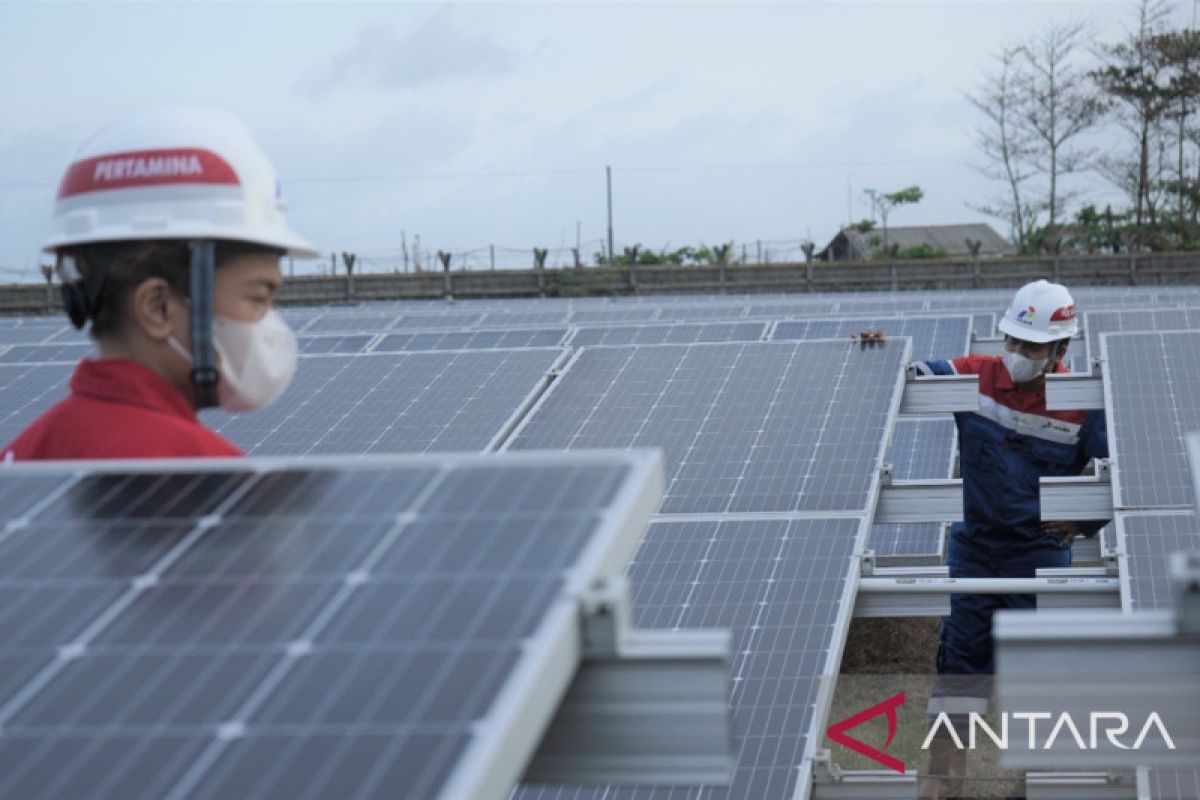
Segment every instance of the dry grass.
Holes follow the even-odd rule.
[[[925,707],[936,677],[935,662],[938,641],[937,618],[898,618],[894,619],[857,619],[852,622],[831,709],[830,721],[838,721],[889,698],[901,691],[905,692],[905,704],[898,708],[898,732],[886,752],[903,760],[909,769],[925,770],[928,755],[920,748],[928,732]],[[1003,798],[1022,795],[1022,774],[999,769],[997,749],[980,747],[968,754],[968,779],[965,798]],[[882,769],[881,765],[826,738],[822,746],[830,749],[837,764],[847,770]],[[881,749],[887,737],[887,719],[881,715],[853,729],[851,736]]]

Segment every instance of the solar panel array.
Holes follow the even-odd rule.
[[[581,635],[573,626],[574,595],[628,555],[647,520],[636,515],[652,488],[655,459],[645,453],[505,459],[396,459],[352,466],[332,462],[200,470],[185,462],[152,471],[3,475],[1,494],[51,479],[66,488],[58,502],[19,511],[20,526],[6,525],[0,541],[0,637],[5,643],[0,674],[0,795],[7,797],[474,797],[493,778],[510,784],[537,743],[537,720],[510,759],[513,707],[504,695],[565,691],[572,672],[554,668],[554,651]]]
[[[879,464],[889,461],[898,480],[949,476],[956,442],[950,419],[894,418],[894,401],[910,337],[913,357],[950,358],[967,353],[970,335],[991,337],[1011,290],[917,294],[745,295],[389,303],[282,310],[298,333],[302,358],[294,385],[275,407],[239,418],[207,411],[205,419],[253,454],[379,453],[401,451],[664,446],[668,479],[663,506],[630,566],[637,625],[669,628],[730,627],[735,641],[733,708],[739,752],[731,789],[525,787],[520,794],[549,798],[750,798],[791,796],[798,767],[814,745],[823,712],[816,686],[836,675],[856,583],[858,554],[933,556],[941,551],[941,525],[871,525],[866,515]],[[0,445],[66,391],[72,362],[90,346],[79,332],[54,319],[0,320]],[[1114,448],[1118,490],[1172,505],[1118,516],[1131,562],[1155,561],[1187,535],[1174,477],[1177,458],[1134,421],[1127,454],[1117,429]],[[1200,298],[1197,286],[1076,290],[1090,342],[1103,332],[1188,324]],[[350,758],[307,784],[251,767],[284,753],[286,736],[270,734],[239,760],[222,756],[219,782],[200,783],[195,794],[326,794],[378,767],[382,751],[357,764]],[[61,785],[82,779],[117,788],[119,771],[89,773],[102,760],[140,759],[169,768],[161,745],[138,751],[116,733],[94,745],[77,738],[44,756],[82,767]],[[1171,391],[1147,396],[1152,413],[1185,424],[1187,415],[1168,402],[1196,366],[1173,352],[1153,364],[1171,363]],[[13,498],[13,515],[33,513],[62,487],[0,485],[0,502]],[[1127,601],[1146,607],[1164,602],[1156,574],[1141,582],[1127,576]],[[294,675],[296,698],[324,679],[357,691],[360,683],[323,669]],[[0,689],[26,680],[38,664],[1,654]],[[864,348],[851,338],[867,327],[885,328],[892,340],[883,348]],[[286,704],[269,705],[281,732],[313,718],[290,717]],[[320,763],[332,740],[320,751],[298,746],[286,757]],[[1111,384],[1152,381],[1148,366]],[[49,602],[35,610],[53,621],[66,612]],[[1087,368],[1086,353],[1075,353],[1074,369]],[[422,762],[436,773],[436,756]],[[298,585],[290,596],[303,607]]]
[[[1188,310],[1167,314],[1134,315],[1129,311],[1103,321],[1105,327],[1130,330],[1141,325],[1155,331],[1190,325],[1195,331],[1122,333],[1098,331],[1105,389],[1108,395],[1110,446],[1114,458],[1116,533],[1119,550],[1124,554],[1121,577],[1123,607],[1134,610],[1171,608],[1172,603],[1168,561],[1172,552],[1200,550],[1200,519],[1196,517],[1194,493],[1183,436],[1200,429],[1200,404],[1196,403],[1200,358],[1194,349],[1200,342],[1200,323],[1187,322]],[[1190,787],[1200,787],[1200,770],[1153,768],[1146,772],[1150,797],[1165,800],[1196,796]]]

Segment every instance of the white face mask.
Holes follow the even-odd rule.
[[[1034,380],[1042,374],[1046,367],[1049,360],[1048,358],[1034,360],[1026,357],[1017,352],[1010,351],[1004,354],[1004,363],[1014,383],[1023,384]]]
[[[298,359],[298,346],[294,334],[284,319],[272,308],[260,321],[244,322],[218,316],[213,319],[213,347],[218,356],[220,379],[218,383],[218,398],[220,407],[231,412],[257,411],[275,401],[286,389],[295,373]],[[168,344],[192,364],[192,356],[173,336],[168,338]]]

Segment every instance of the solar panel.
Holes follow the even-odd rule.
[[[298,345],[300,354],[305,355],[338,353],[345,354],[360,353],[375,338],[375,334],[357,334],[353,335],[340,335],[302,336],[298,337]]]
[[[868,317],[845,319],[782,321],[777,323],[771,337],[773,341],[837,338],[849,338],[869,329],[884,329],[889,337],[907,336],[913,339],[913,359],[952,358],[967,354],[972,323],[970,316],[930,318],[898,318]]]
[[[885,459],[892,467],[892,477],[897,480],[920,480],[943,479],[951,477],[957,441],[956,427],[952,418],[899,418],[895,422],[891,444]],[[872,526],[869,541],[870,548],[879,556],[940,555],[943,550],[944,529],[942,523],[881,523]]]
[[[0,364],[27,363],[77,362],[84,357],[93,355],[97,352],[95,345],[89,342],[85,343],[70,343],[38,344],[13,344],[4,353],[0,354]]]
[[[570,322],[577,325],[594,324],[648,322],[657,319],[660,310],[653,306],[615,309],[577,310],[571,314]]]
[[[883,347],[863,349],[849,342],[782,342],[582,348],[506,445],[515,449],[572,449],[592,447],[663,447],[667,452],[668,485],[662,509],[666,513],[864,510],[877,474],[885,432],[892,422],[909,350],[908,340],[898,340]]]
[[[404,314],[393,327],[394,330],[405,330],[435,328],[465,328],[474,326],[478,323],[482,315],[475,312],[445,312],[436,314]]]
[[[217,411],[203,412],[204,421],[252,455],[352,454],[441,451],[478,451],[486,448],[525,403],[566,351],[552,349],[454,351],[346,356],[304,356],[291,386],[275,404],[254,414],[232,415]]]
[[[803,303],[774,303],[754,304],[747,306],[746,317],[781,319],[790,317],[811,316],[826,316],[834,313],[836,304],[828,301],[812,301]]]
[[[719,322],[715,323],[660,325],[640,325],[578,328],[568,343],[574,347],[596,345],[662,344],[685,344],[708,342],[758,341],[762,339],[766,326],[763,322]]]
[[[183,462],[142,474],[88,474],[75,481],[65,496],[0,541],[0,579],[5,595],[0,617],[6,670],[0,671],[0,795],[8,797],[502,797],[534,747],[553,707],[526,705],[533,692],[561,696],[575,670],[555,655],[579,637],[575,598],[581,589],[628,558],[638,541],[654,498],[656,457],[644,453],[524,458],[391,459],[349,467],[335,463],[219,465],[205,472]],[[0,471],[0,486],[16,473]]]
[[[377,334],[390,328],[397,317],[395,313],[383,314],[329,315],[314,320],[301,329],[307,335],[326,333],[354,333]]]
[[[1109,311],[1090,311],[1084,314],[1083,322],[1088,344],[1088,353],[1093,357],[1098,357],[1100,353],[1100,338],[1103,333],[1148,331],[1165,331],[1195,329],[1200,329],[1200,308],[1149,308]]]
[[[997,325],[994,314],[990,313],[978,313],[972,315],[972,325],[974,334],[978,338],[992,338],[998,335]]]
[[[1114,499],[1118,508],[1140,508],[1195,507],[1183,437],[1188,433],[1200,429],[1200,377],[1200,331],[1193,332],[1102,334],[1101,344],[1104,361],[1103,371],[1108,415],[1110,452],[1114,453]]]
[[[1192,800],[1200,796],[1200,769],[1172,768],[1156,768],[1147,770],[1147,782],[1149,790],[1149,797],[1155,800]]]
[[[869,548],[879,556],[941,556],[944,550],[945,527],[939,523],[878,523],[872,525],[869,540]]]
[[[667,306],[662,309],[658,318],[662,320],[689,321],[738,319],[744,316],[746,311],[746,304],[730,305],[708,304],[704,305],[675,308]]]
[[[496,327],[511,328],[529,326],[560,326],[566,324],[570,311],[564,307],[560,310],[548,311],[498,311],[485,314],[480,321],[480,327]]]
[[[64,325],[57,321],[52,324],[44,324],[0,325],[0,344],[30,344],[41,343],[60,331]]]
[[[817,707],[819,683],[835,676],[852,606],[851,576],[855,574],[863,524],[862,518],[752,519],[726,518],[707,521],[655,521],[628,569],[633,593],[633,617],[636,627],[679,629],[720,627],[732,629],[734,654],[731,702],[738,753],[734,780],[729,788],[691,788],[524,786],[519,800],[588,800],[592,798],[639,800],[792,798],[808,741],[819,740]]]
[[[66,363],[49,365],[0,364],[0,449],[17,436],[44,411],[68,395],[68,381],[75,365]]]
[[[900,311],[921,311],[926,309],[926,299],[922,296],[913,297],[893,296],[887,296],[881,298],[842,300],[838,303],[837,312],[847,314],[880,313],[888,313]]]
[[[1126,555],[1122,578],[1126,585],[1126,606],[1132,610],[1172,608],[1173,603],[1168,565],[1171,552],[1200,550],[1200,525],[1193,513],[1117,513],[1117,525],[1118,547]]]
[[[561,343],[568,331],[566,327],[554,328],[543,327],[503,330],[496,329],[488,330],[436,332],[392,333],[387,335],[373,348],[374,352],[512,348],[533,347],[555,347]]]
[[[957,430],[954,420],[949,418],[919,418],[907,417],[897,419],[893,429],[892,441],[885,460],[893,466],[892,477],[899,480],[919,480],[942,479],[951,477],[957,442]]]

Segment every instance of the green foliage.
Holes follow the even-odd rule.
[[[658,251],[642,247],[639,243],[636,262],[639,265],[655,266],[670,265],[701,265],[717,263],[718,259],[715,249],[703,244],[697,247],[688,246],[672,249],[664,248]],[[629,259],[624,253],[615,258],[615,264],[619,266],[629,266]],[[603,265],[607,263],[602,252],[594,255],[597,264]],[[731,240],[726,244],[732,254],[734,244]]]
[[[877,250],[871,258],[878,261],[895,259],[904,260],[939,259],[948,257],[946,251],[927,243],[921,243],[908,248],[897,250],[894,256],[890,257],[883,250]]]
[[[903,204],[916,203],[923,199],[923,192],[918,185],[913,185],[892,193],[883,195],[884,200],[888,201],[892,207]]]
[[[859,232],[865,233],[874,229],[876,224],[873,219],[865,218],[853,225]]]
[[[933,246],[928,243],[920,243],[922,244],[899,250],[896,254],[895,258],[905,260],[930,259],[939,259],[944,258],[948,255],[945,250]]]

